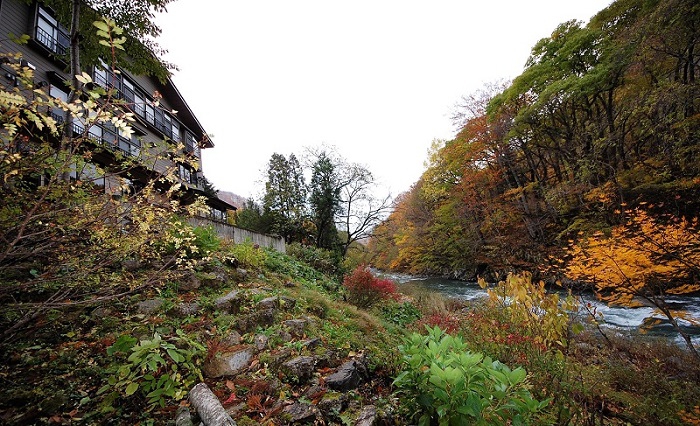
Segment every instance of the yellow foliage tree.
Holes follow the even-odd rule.
[[[572,243],[568,250],[571,259],[566,268],[566,273],[570,278],[593,284],[598,297],[611,304],[627,306],[639,306],[644,303],[652,305],[667,318],[676,331],[682,336],[691,352],[698,356],[689,335],[683,331],[678,322],[681,318],[697,325],[697,320],[684,311],[671,309],[666,300],[669,295],[687,294],[700,291],[698,281],[700,269],[700,235],[697,218],[691,221],[681,218],[666,216],[657,219],[641,208],[625,211],[626,221],[622,224],[614,227],[609,236],[599,232],[577,244]]]
[[[567,345],[566,337],[568,332],[569,318],[569,312],[574,312],[578,310],[578,305],[575,299],[570,294],[563,299],[556,293],[547,292],[544,282],[533,282],[531,273],[523,273],[519,274],[509,274],[505,280],[500,281],[494,286],[490,287],[485,280],[479,279],[479,284],[482,288],[487,289],[490,304],[503,310],[510,316],[510,322],[521,326],[528,334],[532,336],[535,342],[540,343],[546,347],[563,347]]]
[[[134,118],[125,101],[113,98],[113,93],[93,84],[89,74],[76,76],[81,85],[76,101],[67,102],[54,98],[46,90],[34,89],[34,70],[22,65],[21,54],[12,54],[4,58],[19,80],[17,86],[0,90],[0,255],[0,345],[10,342],[21,332],[32,332],[32,325],[50,311],[95,306],[138,292],[153,289],[179,276],[209,255],[192,227],[187,224],[185,218],[206,212],[206,206],[201,199],[186,206],[179,202],[181,182],[176,173],[176,164],[193,164],[184,154],[182,144],[173,149],[169,142],[162,141],[140,151],[137,159],[114,152],[110,165],[104,166],[91,162],[92,156],[115,151],[108,143],[95,140],[89,131],[95,126],[109,124],[123,133],[131,135]],[[129,172],[160,162],[171,165],[158,174],[154,169],[151,178],[140,189],[130,186]],[[97,22],[98,34],[108,44],[113,42],[108,31],[114,23]],[[68,125],[58,123],[51,114],[70,117],[72,135],[66,138],[60,128]],[[107,190],[94,184],[97,177],[110,184]]]

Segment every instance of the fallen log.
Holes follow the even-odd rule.
[[[193,407],[195,408],[200,419],[205,426],[237,426],[235,421],[227,414],[217,397],[211,391],[205,383],[199,383],[190,390],[188,398]]]

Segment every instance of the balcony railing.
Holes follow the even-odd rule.
[[[65,55],[68,49],[68,45],[63,44],[51,34],[46,31],[40,27],[36,27],[36,40],[43,45],[53,52],[61,55]]]
[[[139,156],[141,148],[140,144],[136,144],[129,140],[123,137],[117,136],[110,132],[109,137],[89,131],[87,136],[92,140],[112,150],[121,152],[129,156],[135,157]],[[73,132],[74,136],[82,135],[85,129],[81,123],[74,121],[72,124]],[[50,113],[59,126],[64,125],[64,116],[60,113],[52,110]]]

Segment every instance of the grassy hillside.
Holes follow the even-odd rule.
[[[697,419],[699,368],[684,351],[661,343],[640,345],[612,335],[603,340],[591,326],[577,327],[573,318],[523,276],[501,284],[504,292],[525,289],[530,297],[506,306],[496,290],[489,302],[468,305],[409,287],[399,287],[400,293],[387,292],[362,309],[346,302],[359,300],[338,281],[289,256],[245,244],[234,246],[223,245],[189,271],[151,291],[137,293],[97,306],[49,311],[21,334],[2,345],[0,416],[4,424],[173,424],[178,407],[188,407],[187,392],[196,383],[204,381],[238,424],[352,424],[362,416],[372,415],[376,424],[405,424],[427,415],[437,419],[440,414],[427,408],[439,405],[436,399],[424,407],[426,397],[437,398],[443,394],[427,380],[439,359],[432,356],[425,368],[411,364],[426,354],[431,334],[445,351],[446,360],[454,347],[499,359],[511,368],[527,369],[526,382],[507,385],[507,395],[491,388],[493,371],[476,380],[504,401],[519,401],[523,394],[543,403],[529,419],[532,424],[684,424],[682,419]],[[500,424],[526,410],[483,403],[483,424]],[[445,416],[454,415],[465,402],[455,388],[448,388]],[[349,364],[353,366],[351,384],[336,385],[334,375]],[[447,330],[457,341],[426,332],[426,325]],[[526,311],[533,304],[542,308],[546,315],[534,319]],[[446,369],[466,367],[459,360]],[[473,374],[468,368],[455,378]],[[403,370],[401,383],[392,384]],[[405,339],[414,331],[413,343]]]

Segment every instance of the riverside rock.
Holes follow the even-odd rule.
[[[351,360],[342,364],[335,373],[332,374],[325,379],[325,383],[329,388],[340,391],[347,391],[356,388],[362,381],[366,377],[367,373],[366,367],[361,360]]]
[[[312,421],[317,416],[318,410],[317,408],[308,404],[297,402],[292,404],[285,407],[282,411],[282,415],[283,419],[292,424],[297,423],[304,423]]]
[[[299,356],[281,365],[281,370],[286,376],[288,381],[300,384],[305,383],[312,377],[315,370],[315,361],[313,357],[307,356]]]
[[[185,317],[189,315],[195,315],[199,312],[200,308],[199,304],[195,302],[191,302],[187,303],[186,302],[178,304],[174,309],[172,313],[176,316],[181,317]]]
[[[138,303],[137,308],[137,312],[140,314],[149,315],[157,311],[163,304],[163,299],[148,299]]]
[[[245,298],[242,292],[237,290],[233,290],[225,295],[215,300],[214,305],[217,310],[223,311],[231,313],[237,313]]]
[[[221,339],[221,343],[224,345],[229,346],[236,346],[240,344],[241,344],[242,338],[241,334],[239,332],[235,330],[231,330],[226,336]]]
[[[275,311],[272,309],[264,309],[249,313],[249,314],[239,317],[236,322],[236,328],[244,334],[254,330],[259,326],[264,328],[273,325],[275,320]]]
[[[254,348],[250,347],[247,347],[234,351],[218,353],[211,359],[205,363],[202,370],[207,377],[214,378],[226,376],[233,376],[247,369],[250,365],[253,359],[255,352]]]
[[[292,320],[287,320],[282,323],[288,328],[290,333],[295,337],[301,337],[304,333],[304,328],[306,327],[307,321],[303,319],[290,319]]]
[[[296,300],[292,298],[284,296],[281,297],[274,296],[263,299],[259,302],[258,306],[265,309],[275,309],[290,310],[294,308],[296,304]]]
[[[355,426],[374,426],[376,423],[377,411],[375,406],[371,405],[366,405],[368,406],[364,406],[358,418],[355,423]]]

